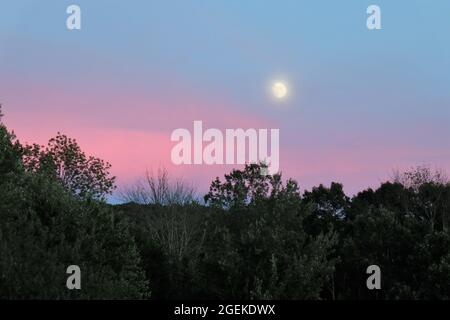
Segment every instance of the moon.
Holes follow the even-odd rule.
[[[288,90],[286,84],[280,81],[277,81],[273,83],[272,88],[272,93],[276,99],[281,99],[285,98],[288,92]]]

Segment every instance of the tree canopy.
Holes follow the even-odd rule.
[[[141,265],[141,259],[135,241],[123,216],[116,213],[105,203],[92,200],[80,199],[44,172],[27,170],[23,158],[23,148],[8,131],[4,125],[0,124],[0,299],[91,299],[124,298],[137,299],[149,297],[150,293],[147,280]],[[66,268],[70,265],[78,265],[82,271],[82,290],[67,290],[66,285]]]
[[[56,137],[50,139],[46,147],[42,147],[36,144],[23,147],[23,162],[28,171],[43,172],[61,183],[63,187],[73,194],[82,198],[86,198],[90,197],[100,199],[111,193],[115,188],[114,182],[116,178],[110,175],[111,165],[103,160],[92,156],[87,156],[81,149],[76,140],[70,138],[65,135],[58,133]]]
[[[109,175],[110,165],[102,160],[86,155],[75,141],[59,133],[46,147],[34,145],[24,147],[0,121],[0,299],[143,299],[371,299],[450,299],[450,234],[448,226],[450,211],[450,184],[443,173],[421,166],[397,175],[375,189],[369,188],[352,197],[346,195],[342,184],[335,182],[301,192],[298,183],[292,179],[283,180],[282,174],[264,175],[264,164],[250,164],[213,180],[202,204],[192,197],[191,187],[172,185],[165,171],[154,177],[148,176],[146,188],[128,198],[131,202],[119,205],[109,205],[104,197],[114,189],[114,178]],[[82,290],[68,290],[65,285],[68,265],[78,265],[82,271]],[[382,290],[368,290],[366,268],[371,265],[378,265],[382,273]]]

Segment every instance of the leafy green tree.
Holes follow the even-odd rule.
[[[435,184],[425,183],[414,188],[405,186],[399,183],[386,182],[374,191],[370,189],[360,193],[352,199],[351,205],[344,229],[341,233],[344,238],[344,242],[339,252],[341,262],[338,267],[338,290],[340,298],[365,299],[445,299],[450,293],[449,281],[441,283],[435,280],[443,281],[447,280],[448,258],[450,251],[448,244],[448,233],[431,228],[429,219],[424,210],[430,210],[430,203],[437,204],[443,199],[437,201],[436,197],[440,192]],[[379,265],[382,271],[382,290],[369,291],[365,286],[366,268],[373,264]]]
[[[129,232],[127,222],[110,210],[106,204],[91,200],[82,200],[66,190],[57,182],[41,172],[33,172],[25,170],[22,160],[22,149],[17,142],[13,142],[14,136],[9,133],[4,125],[0,125],[0,299],[66,299],[145,298],[149,296],[148,283],[141,267],[141,262],[134,239]],[[73,264],[81,267],[82,290],[67,290],[66,285],[67,276],[66,268]]]
[[[44,172],[53,178],[57,179],[65,188],[74,194],[82,198],[95,198],[102,199],[109,194],[115,189],[115,177],[110,176],[110,172],[111,164],[93,156],[86,156],[76,141],[62,134],[58,133],[56,137],[51,139],[45,148],[38,145],[27,146],[23,148],[23,161],[28,170],[36,172]]]
[[[328,230],[334,230],[340,227],[347,214],[350,204],[350,200],[344,193],[342,184],[340,184],[333,182],[329,188],[322,185],[313,188],[312,191],[305,191],[303,197],[303,202],[311,206],[313,214],[308,217],[306,223],[311,230],[311,232],[318,233]]]
[[[334,232],[336,235],[336,242],[333,248],[333,254],[328,257],[332,259],[336,262],[335,270],[324,289],[321,296],[333,300],[337,298],[336,283],[340,279],[336,279],[336,274],[339,274],[341,266],[339,254],[344,240],[345,223],[350,206],[350,200],[345,194],[343,190],[343,185],[338,183],[333,182],[329,188],[322,185],[315,187],[310,191],[305,191],[303,196],[302,203],[307,206],[313,212],[305,220],[304,224],[305,228],[309,234],[318,235],[322,233],[329,233]]]
[[[272,176],[261,174],[261,164],[249,164],[242,170],[233,170],[225,179],[223,183],[218,179],[213,182],[209,192],[205,199],[215,209],[208,220],[204,254],[201,261],[202,277],[208,279],[208,286],[204,296],[213,298],[252,299],[308,299],[319,298],[323,286],[333,270],[333,261],[327,260],[334,238],[332,234],[323,234],[313,237],[304,232],[303,219],[311,213],[302,203],[297,184],[293,179],[283,183],[280,174]]]

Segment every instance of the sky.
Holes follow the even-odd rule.
[[[396,169],[404,170],[416,165],[428,165],[450,171],[450,0],[399,0],[395,1],[365,0],[325,1],[218,0],[86,1],[82,0],[12,1],[0,0],[0,101],[6,114],[4,121],[22,142],[44,144],[59,131],[76,139],[84,151],[110,162],[120,188],[131,184],[146,171],[165,166],[172,176],[194,182],[201,192],[207,191],[210,182],[238,165],[173,165],[170,156],[174,143],[169,139],[173,129],[184,128],[193,131],[193,120],[202,120],[204,128],[276,128],[280,130],[280,168],[284,177],[297,179],[302,190],[334,181],[343,183],[345,191],[350,195],[369,187],[376,187]],[[68,30],[66,7],[76,3],[81,9],[81,30]],[[381,30],[368,30],[366,8],[374,3],[381,8]],[[270,83],[278,79],[287,85],[289,92],[287,99],[276,101],[270,93]]]

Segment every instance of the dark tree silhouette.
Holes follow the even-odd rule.
[[[111,165],[103,160],[92,156],[86,156],[76,141],[58,132],[57,136],[50,140],[45,148],[38,145],[28,145],[23,148],[23,160],[27,169],[31,171],[44,173],[55,178],[68,190],[74,194],[82,198],[94,198],[103,199],[106,195],[111,194],[115,187],[114,183],[116,178],[111,176],[109,172]]]

